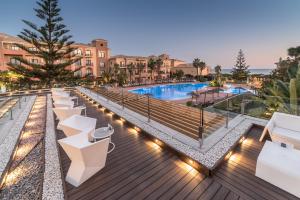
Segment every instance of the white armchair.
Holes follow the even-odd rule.
[[[56,107],[58,108],[53,108],[53,110],[60,122],[59,122],[57,127],[60,131],[61,130],[60,123],[62,121],[74,115],[81,115],[82,111],[83,109],[84,111],[84,107],[76,107],[72,108],[66,107]]]
[[[260,138],[261,142],[267,133],[269,133],[271,137],[272,141],[282,142],[285,143],[289,144],[293,144],[296,149],[300,149],[300,116],[297,116],[283,113],[275,112],[270,120],[266,126]]]
[[[73,108],[74,106],[74,101],[68,100],[58,100],[60,101],[55,101],[54,104],[55,109],[56,108],[60,107],[64,107]]]
[[[70,159],[71,161],[71,165],[67,173],[66,180],[68,182],[76,187],[77,187],[81,184],[87,180],[99,171],[105,166],[107,155],[109,143],[109,138],[108,138],[92,143],[88,141],[88,136],[85,132],[80,134],[76,135],[59,140],[58,141]]]
[[[300,151],[289,147],[285,148],[281,147],[279,143],[269,142],[271,141],[266,141],[263,148],[258,157],[256,166],[256,170],[255,175],[260,178],[288,192],[300,198],[300,191],[299,187],[300,179]]]
[[[78,134],[82,132],[88,132],[90,136],[95,131],[96,123],[97,120],[93,118],[78,115],[74,115],[60,122],[60,127],[63,131],[67,137]]]

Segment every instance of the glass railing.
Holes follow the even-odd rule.
[[[22,109],[25,105],[29,97],[27,96],[23,96],[25,97],[10,97],[0,98],[0,137],[2,137],[5,132],[6,131],[1,131],[1,130],[5,124],[14,120],[18,117],[21,112]]]
[[[246,94],[237,95],[220,102],[213,105],[212,108],[217,110],[228,111],[232,113],[238,114],[242,114],[258,118],[266,119],[270,119],[275,111],[280,112],[296,115],[300,115],[300,99],[292,99],[283,97],[275,96],[270,96],[266,95],[260,97],[251,93],[244,93]]]

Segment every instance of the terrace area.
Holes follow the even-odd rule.
[[[206,176],[192,167],[193,163],[183,162],[179,155],[165,146],[159,146],[154,139],[150,137],[146,134],[135,130],[132,125],[122,122],[119,117],[115,115],[111,115],[109,111],[104,111],[85,99],[80,97],[80,103],[85,103],[87,107],[87,116],[97,118],[97,128],[104,126],[109,122],[113,125],[115,132],[112,137],[112,141],[116,144],[116,149],[108,156],[107,160],[106,167],[87,181],[77,188],[66,182],[64,187],[65,195],[68,199],[219,199],[297,199],[297,198],[282,190],[256,177],[255,172],[256,160],[263,144],[257,141],[262,131],[262,127],[253,127],[248,131],[246,140],[236,148],[230,158],[213,171],[212,176]],[[63,178],[65,177],[70,165],[70,160],[60,147],[60,154]],[[63,131],[57,131],[58,139],[65,137]]]
[[[198,137],[197,130],[201,116],[199,110],[168,102],[162,101],[124,92],[123,94],[116,91],[109,91],[99,88],[89,92],[85,92],[80,87],[70,93],[78,97],[78,105],[86,105],[86,116],[97,119],[96,128],[104,127],[109,123],[114,127],[114,134],[110,137],[116,148],[107,157],[105,167],[79,186],[75,187],[66,180],[67,173],[71,164],[71,160],[57,141],[68,136],[62,131],[56,128],[59,121],[53,117],[52,110],[53,102],[50,95],[42,94],[33,98],[27,96],[27,110],[28,118],[24,116],[25,121],[21,136],[17,136],[10,160],[2,173],[0,198],[13,199],[21,196],[32,199],[153,199],[279,199],[298,199],[297,197],[255,176],[257,160],[265,142],[258,142],[263,130],[263,126],[247,125],[247,130],[235,138],[238,142],[230,143],[231,147],[215,158],[209,158],[210,161],[216,159],[215,165],[210,169],[189,153],[195,151],[194,147],[182,152],[159,135],[155,135],[142,126],[138,127],[129,119],[107,106],[115,104],[122,108],[129,109],[145,118],[146,124],[148,116],[148,109],[147,104],[149,99],[151,106],[151,123],[156,122],[197,141]],[[223,130],[226,123],[226,117],[206,109],[204,113],[205,138],[208,138],[221,128]],[[25,103],[23,99],[21,106],[25,110]],[[233,130],[228,129],[230,133],[237,133]],[[214,154],[209,150],[202,154],[209,153]],[[234,120],[233,115],[228,125]],[[102,97],[106,101],[99,101]],[[27,173],[20,173],[23,169]],[[187,130],[186,127],[193,127]],[[18,120],[16,115],[14,120]],[[242,136],[244,140],[239,140]]]

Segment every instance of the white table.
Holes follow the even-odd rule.
[[[113,128],[105,127],[101,127],[103,128],[99,128],[94,131],[91,135],[94,141],[95,142],[102,139],[106,138],[110,138],[109,139],[110,144],[112,144],[112,149],[107,152],[110,153],[114,150],[115,146],[115,145],[111,140],[111,136],[114,132],[114,129]]]

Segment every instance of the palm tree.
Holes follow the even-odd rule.
[[[106,83],[111,83],[112,82],[112,78],[114,75],[114,71],[113,73],[112,68],[109,67],[108,70],[104,71],[102,75],[103,77],[103,82]]]
[[[289,75],[290,81],[288,82],[284,82],[280,80],[274,80],[272,85],[268,90],[272,95],[272,97],[265,96],[267,100],[268,104],[276,104],[275,107],[280,111],[288,112],[289,113],[298,115],[299,113],[299,108],[298,108],[300,101],[299,103],[300,91],[300,66],[296,66],[294,65],[289,68]],[[274,102],[274,98],[276,99]]]
[[[156,63],[154,59],[152,58],[150,58],[147,65],[148,69],[150,69],[151,73],[151,82],[153,79],[153,73],[155,69],[156,65]]]
[[[199,58],[195,58],[193,61],[193,68],[194,66],[197,70],[197,78],[199,82],[199,69],[201,60]]]
[[[132,78],[133,72],[135,67],[133,63],[131,63],[127,65],[127,69],[129,73],[130,84],[132,82]]]
[[[137,65],[137,67],[139,75],[139,83],[141,83],[141,75],[145,67],[145,64],[140,62],[138,62]]]
[[[199,65],[200,71],[200,76],[202,76],[202,72],[206,67],[206,63],[203,61],[201,61]]]
[[[115,63],[113,68],[114,78],[116,80],[117,80],[117,76],[120,70],[119,64]]]
[[[161,78],[160,74],[162,73],[160,73],[162,65],[163,65],[163,60],[160,58],[158,58],[155,63],[156,63],[157,71],[159,78],[160,80]]]

